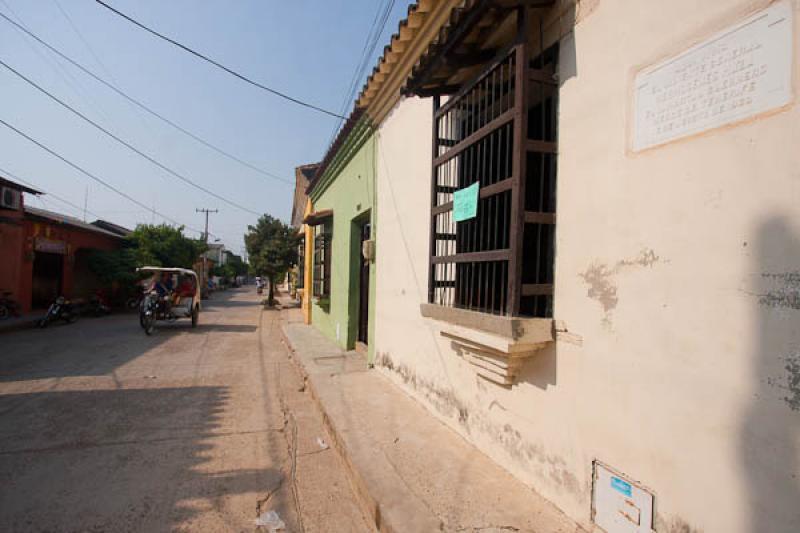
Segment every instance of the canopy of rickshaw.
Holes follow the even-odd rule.
[[[175,273],[194,276],[192,277],[197,278],[197,274],[192,270],[182,268],[172,267],[165,267],[147,266],[137,268],[137,272],[155,272],[153,273],[162,272]]]

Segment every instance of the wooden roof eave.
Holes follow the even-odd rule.
[[[463,4],[465,0],[448,0],[440,2],[432,3],[430,12],[420,13],[415,22],[420,22],[412,39],[408,40],[405,51],[387,74],[380,87],[370,92],[368,87],[365,93],[359,101],[359,105],[365,105],[367,113],[375,124],[379,124],[402,96],[401,89],[415,64],[434,38],[439,34],[441,28],[447,21],[453,9],[459,5]],[[409,17],[409,27],[411,22]]]
[[[312,212],[306,215],[303,220],[304,224],[311,226],[315,226],[323,224],[327,220],[333,217],[333,209],[326,209],[323,210]]]

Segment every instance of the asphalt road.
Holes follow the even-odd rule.
[[[81,320],[77,324],[0,334],[0,531],[253,531],[258,514],[274,509],[290,531],[370,531],[357,506],[338,455],[329,448],[320,417],[282,343],[279,331],[280,311],[262,309],[253,289],[247,288],[214,295],[205,307],[196,330],[185,320],[160,325],[153,337],[146,337],[133,314]]]

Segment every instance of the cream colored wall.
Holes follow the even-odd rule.
[[[527,364],[518,384],[508,390],[479,379],[439,333],[441,325],[420,316],[419,303],[426,301],[429,221],[431,101],[404,99],[379,127],[378,153],[379,253],[377,258],[376,355],[382,370],[478,447],[583,524],[590,523],[591,460],[600,459],[649,487],[656,495],[657,531],[752,532],[800,532],[800,175],[800,112],[795,104],[782,111],[637,154],[627,151],[631,83],[636,70],[677,52],[764,6],[765,2],[727,0],[640,2],[601,0],[562,42],[555,318],[564,322],[571,334]],[[794,0],[795,86],[796,91],[800,3]]]

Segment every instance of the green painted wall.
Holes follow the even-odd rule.
[[[360,224],[370,219],[374,239],[376,225],[375,192],[376,156],[374,136],[365,125],[360,131],[356,128],[348,142],[340,149],[341,155],[337,165],[332,163],[334,170],[325,176],[310,194],[314,211],[333,209],[333,224],[331,286],[329,305],[323,308],[312,299],[312,324],[345,349],[353,349],[357,338],[359,303],[360,261]],[[375,281],[376,272],[374,261],[370,266],[368,345],[370,363],[373,357],[374,335]]]

